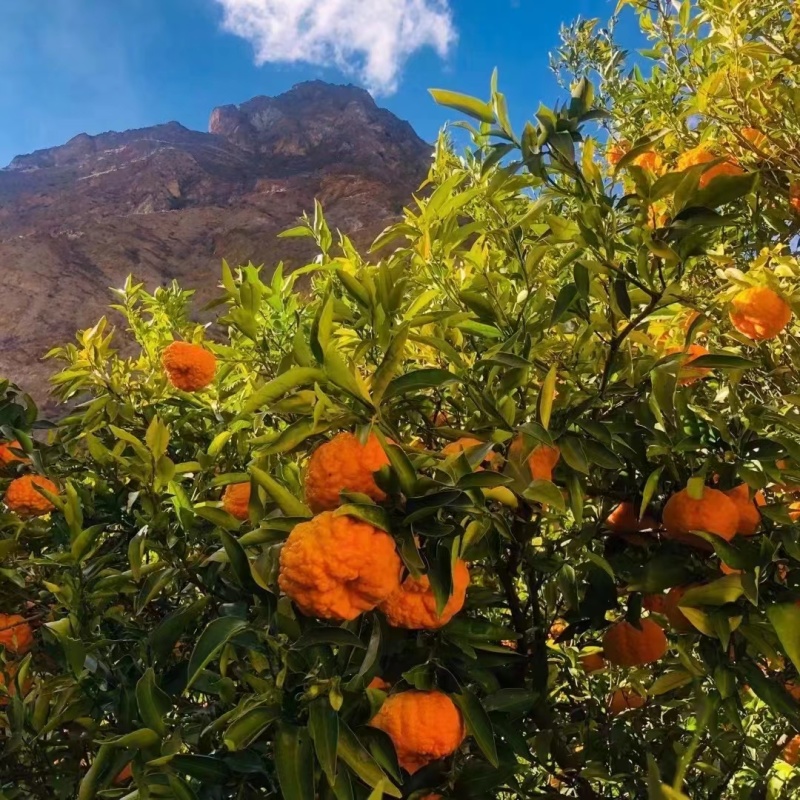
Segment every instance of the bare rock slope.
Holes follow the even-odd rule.
[[[226,105],[212,111],[208,133],[192,131],[175,122],[127,132],[77,136],[64,145],[18,157],[0,172],[0,263],[6,288],[0,297],[0,373],[44,401],[51,364],[40,361],[43,354],[104,314],[110,299],[108,287],[120,285],[131,272],[151,288],[175,278],[198,293],[200,303],[215,293],[221,260],[273,264],[281,259],[297,264],[310,253],[304,240],[275,238],[320,198],[330,223],[352,235],[363,246],[396,217],[426,173],[431,151],[408,124],[376,105],[368,93],[355,87],[309,81],[278,97],[257,97],[239,106]]]

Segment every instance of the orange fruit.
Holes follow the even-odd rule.
[[[230,484],[226,487],[222,497],[222,505],[223,509],[237,519],[243,521],[249,519],[249,504],[251,492],[251,486],[249,482],[244,483]]]
[[[654,518],[646,514],[640,521],[634,505],[631,501],[623,501],[614,508],[608,516],[605,521],[606,526],[615,534],[628,534],[641,532],[657,528],[657,524]]]
[[[767,137],[757,129],[752,127],[744,127],[740,132],[743,138],[747,140],[753,147],[762,151],[767,143]]]
[[[725,160],[706,170],[701,176],[699,182],[699,188],[704,189],[716,178],[723,175],[743,175],[744,171],[735,161]],[[678,158],[677,171],[683,171],[695,165],[707,163],[717,160],[717,156],[701,146],[692,149],[683,154]]]
[[[703,346],[696,344],[692,344],[687,348],[673,347],[668,349],[666,354],[671,354],[685,352],[686,354],[681,362],[681,366],[678,372],[678,377],[677,384],[683,386],[690,385],[710,374],[711,368],[695,367],[690,367],[691,363],[698,358],[705,355],[709,355],[709,351]]]
[[[739,519],[736,533],[745,536],[753,536],[761,526],[761,519],[759,507],[764,506],[766,501],[763,492],[759,491],[751,498],[749,487],[744,483],[724,493],[734,502],[739,514]]]
[[[46,478],[38,475],[25,475],[11,481],[6,491],[4,501],[8,508],[19,516],[25,518],[40,516],[48,513],[54,509],[54,505],[43,495],[37,491],[36,487],[42,488],[54,494],[58,494],[58,488],[53,482]]]
[[[534,448],[529,457],[528,463],[533,480],[543,480],[552,481],[552,476],[553,470],[560,459],[560,449],[554,445],[539,444]]]
[[[793,182],[790,187],[790,205],[796,213],[800,214],[800,182]]]
[[[167,346],[163,351],[161,360],[169,381],[175,388],[189,392],[193,392],[203,389],[213,381],[216,370],[216,359],[213,353],[199,345],[180,341],[176,341]]]
[[[17,614],[0,614],[0,645],[9,653],[17,655],[23,655],[31,649],[34,639],[32,629],[24,617]]]
[[[377,437],[371,433],[363,446],[353,433],[343,432],[314,450],[308,464],[304,484],[306,502],[315,513],[337,508],[342,503],[340,496],[341,491],[366,494],[375,502],[382,502],[387,496],[375,483],[374,474],[390,462]]]
[[[616,689],[609,699],[608,706],[608,710],[610,714],[616,716],[628,710],[641,708],[645,705],[646,699],[632,689],[626,687]]]
[[[128,783],[133,778],[131,763],[129,762],[120,771],[113,780],[113,784],[116,786],[120,786]]]
[[[781,754],[781,758],[786,762],[792,766],[796,766],[800,758],[800,735],[795,735],[784,747]]]
[[[636,165],[645,170],[652,172],[657,175],[663,172],[664,163],[662,157],[657,153],[653,151],[649,151],[640,155],[633,159],[632,164]]]
[[[375,608],[399,588],[401,567],[394,540],[389,534],[363,521],[347,516],[335,516],[333,512],[325,512],[294,527],[280,553],[279,587],[292,599],[304,614],[325,619],[349,620]]]
[[[609,140],[606,151],[606,160],[612,167],[616,166],[630,149],[630,143],[624,140],[616,142]]]
[[[668,643],[662,628],[651,619],[645,618],[640,620],[641,630],[625,620],[615,623],[605,633],[603,639],[603,648],[606,660],[618,666],[632,667],[654,662],[663,657],[667,650]]]
[[[388,691],[391,687],[391,684],[390,684],[378,676],[374,676],[366,688],[384,691]]]
[[[732,568],[724,562],[720,562],[720,570],[724,575],[741,574],[742,570]]]
[[[451,442],[442,448],[441,455],[448,456],[455,455],[469,449],[487,444],[487,442],[473,437],[463,437],[455,441]],[[483,460],[482,464],[487,467],[497,468],[502,465],[502,457],[499,453],[495,453],[490,451]]]
[[[692,535],[692,531],[701,531],[719,536],[727,541],[731,540],[736,534],[739,523],[739,511],[735,503],[724,492],[708,487],[704,487],[702,499],[698,500],[693,499],[686,488],[670,496],[665,506],[662,519],[669,537],[687,544],[706,549],[714,549],[704,540],[697,536]]]
[[[661,614],[665,614],[666,600],[666,595],[662,593],[651,593],[644,595],[642,604],[645,609],[651,612]]]
[[[693,588],[690,586],[674,587],[669,590],[665,596],[664,613],[674,631],[684,633],[695,632],[696,629],[684,614],[679,607],[679,603],[688,589]]]
[[[790,519],[794,522],[800,521],[800,502],[795,502],[790,504],[789,509],[789,515]]]
[[[759,341],[776,338],[790,321],[792,316],[791,308],[779,295],[767,286],[753,286],[738,292],[731,302],[730,319],[735,329],[751,340]]]
[[[417,579],[409,575],[396,591],[380,604],[379,609],[384,613],[391,627],[411,629],[411,630],[440,628],[449,622],[463,607],[470,578],[466,563],[459,559],[454,566],[452,593],[441,614],[437,614],[435,597],[428,577],[424,575]]]
[[[24,454],[20,455],[15,454],[12,450],[23,451],[19,441],[15,440],[0,445],[0,464],[7,466],[15,462],[28,463],[29,459]]]
[[[584,671],[589,674],[604,669],[606,663],[602,653],[597,652],[588,654],[581,657],[580,662]]]
[[[448,695],[438,691],[424,691],[410,690],[388,696],[370,724],[388,734],[394,744],[400,766],[412,774],[430,762],[449,756],[459,748],[465,736],[464,723],[460,712]]]

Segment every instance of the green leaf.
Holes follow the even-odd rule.
[[[375,372],[370,387],[370,391],[373,402],[376,406],[380,405],[382,399],[390,383],[397,373],[403,363],[409,332],[409,327],[407,323],[397,331],[392,339],[382,362]]]
[[[314,744],[314,748],[319,762],[331,785],[336,782],[337,765],[337,752],[339,733],[339,718],[337,713],[331,706],[327,697],[321,697],[312,701],[309,705],[309,731]]]
[[[274,501],[285,515],[291,517],[300,517],[309,518],[313,516],[310,509],[293,495],[280,483],[263,470],[257,467],[251,467],[251,474],[253,478],[267,493]]]
[[[462,688],[461,694],[453,695],[452,699],[461,710],[467,730],[474,738],[479,747],[491,765],[497,768],[499,763],[492,725],[488,714],[478,698],[466,688]]]
[[[282,795],[285,800],[315,800],[314,761],[312,743],[307,729],[281,723],[278,728],[274,744],[274,762]]]
[[[733,355],[718,353],[707,354],[692,359],[690,365],[692,369],[697,368],[726,369],[744,369],[759,368],[759,363],[737,355]]]
[[[713,209],[725,204],[733,202],[749,194],[754,190],[759,178],[758,173],[748,173],[743,175],[721,175],[716,177],[703,189],[697,192],[690,200],[691,206],[703,207]]]
[[[250,567],[250,562],[244,549],[237,539],[224,530],[220,530],[219,533],[232,570],[237,581],[242,588],[248,591],[252,591],[255,589]]]
[[[258,706],[249,709],[235,718],[233,722],[228,727],[223,735],[223,741],[228,750],[235,751],[247,749],[253,742],[257,740],[268,727],[280,717],[280,708],[276,706]]]
[[[385,391],[383,399],[386,400],[409,393],[434,388],[438,388],[446,384],[461,381],[456,375],[446,370],[434,368],[429,368],[407,373],[392,380]]]
[[[209,601],[210,597],[203,597],[184,607],[178,609],[165,617],[149,635],[148,639],[156,660],[164,660],[169,656],[180,637],[185,633],[189,626],[202,612]]]
[[[571,436],[563,436],[558,442],[564,461],[573,469],[584,474],[589,474],[589,466],[580,441],[577,437]]]
[[[331,383],[335,385],[353,397],[372,407],[372,401],[356,378],[353,372],[340,355],[338,344],[331,344],[325,352],[324,359],[326,374]]]
[[[773,604],[767,607],[767,616],[775,631],[786,654],[791,660],[796,669],[800,670],[800,607],[795,603]]]
[[[346,504],[339,507],[333,512],[334,516],[350,516],[364,521],[381,530],[391,533],[391,519],[389,514],[385,509],[380,506],[367,504]]]
[[[325,372],[317,368],[303,367],[294,367],[272,380],[257,390],[244,401],[241,412],[237,415],[237,419],[246,417],[278,400],[296,388],[325,382],[326,378]]]
[[[98,743],[110,745],[119,748],[123,748],[136,750],[153,747],[160,743],[162,738],[156,731],[149,728],[142,728],[125,734],[107,739],[102,740],[96,739]]]
[[[360,638],[350,631],[344,628],[328,627],[321,627],[312,629],[303,633],[301,637],[292,645],[293,649],[299,650],[324,644],[342,647],[352,647],[365,650],[367,646],[362,642]]]
[[[155,462],[166,453],[169,441],[169,428],[162,422],[156,414],[153,418],[146,432],[145,440]]]
[[[551,314],[550,325],[554,325],[560,321],[577,295],[577,287],[571,283],[563,286],[559,293],[554,304]]]
[[[644,487],[639,515],[640,521],[645,515],[647,509],[658,488],[660,477],[664,467],[659,467],[651,473],[648,477]]]
[[[136,686],[136,695],[140,718],[145,725],[154,730],[161,736],[165,735],[166,727],[163,717],[172,709],[172,702],[170,696],[157,687],[155,679],[155,674],[153,668],[148,668]]]
[[[550,368],[544,380],[540,391],[538,405],[539,419],[542,426],[546,431],[548,429],[555,395],[557,375],[557,365],[553,364]]]
[[[207,625],[200,637],[191,655],[188,667],[187,689],[191,686],[206,666],[221,650],[231,638],[246,628],[247,624],[244,620],[232,617],[221,617],[214,620]]]
[[[339,758],[365,783],[372,788],[379,786],[382,781],[386,782],[383,789],[384,793],[392,797],[401,797],[402,793],[389,781],[386,774],[344,721],[340,720],[339,736],[337,751]]]
[[[709,583],[688,589],[682,597],[679,603],[680,607],[684,606],[695,607],[706,605],[713,606],[719,606],[734,602],[742,596],[743,590],[740,575],[733,574],[725,576]]]
[[[694,678],[690,673],[683,670],[669,671],[658,677],[649,688],[647,693],[651,696],[657,696],[670,692],[687,685],[693,682]]]
[[[563,512],[565,509],[565,503],[564,498],[557,486],[550,481],[542,480],[534,480],[523,493],[524,497],[533,502],[552,507]]]
[[[495,116],[489,104],[474,97],[459,93],[440,89],[428,89],[431,95],[437,104],[456,110],[482,122],[495,123]]]

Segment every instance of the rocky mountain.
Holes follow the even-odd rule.
[[[407,123],[378,107],[367,92],[354,86],[336,86],[317,81],[304,83],[277,97],[257,97],[238,106],[226,105],[212,111],[208,133],[192,131],[175,122],[132,131],[76,136],[64,145],[16,157],[6,169],[0,169],[0,263],[6,288],[0,297],[0,372],[43,400],[51,365],[40,358],[53,345],[72,339],[76,330],[93,323],[105,311],[110,298],[108,287],[119,286],[130,272],[151,288],[176,278],[185,286],[197,289],[201,304],[215,292],[221,260],[273,264],[282,259],[297,264],[312,253],[306,240],[275,238],[319,198],[331,225],[349,233],[362,246],[397,216],[426,173],[431,151]]]

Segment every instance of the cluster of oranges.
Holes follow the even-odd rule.
[[[318,447],[309,459],[304,482],[305,501],[316,516],[295,526],[281,550],[278,585],[305,615],[332,620],[350,620],[365,612],[378,608],[392,627],[416,630],[440,628],[463,608],[470,577],[467,565],[461,559],[454,562],[452,594],[442,611],[437,610],[435,596],[427,576],[402,578],[403,568],[392,535],[368,522],[348,515],[337,514],[342,492],[363,494],[380,504],[387,494],[376,484],[374,474],[390,462],[378,438],[372,433],[363,445],[354,434],[344,432]],[[370,724],[386,732],[395,745],[400,765],[411,773],[434,760],[449,756],[458,748],[466,735],[461,714],[449,696],[439,691],[406,690],[388,696]],[[243,484],[227,489],[222,506],[232,513],[246,510],[249,485]],[[388,688],[382,681],[371,685]]]

